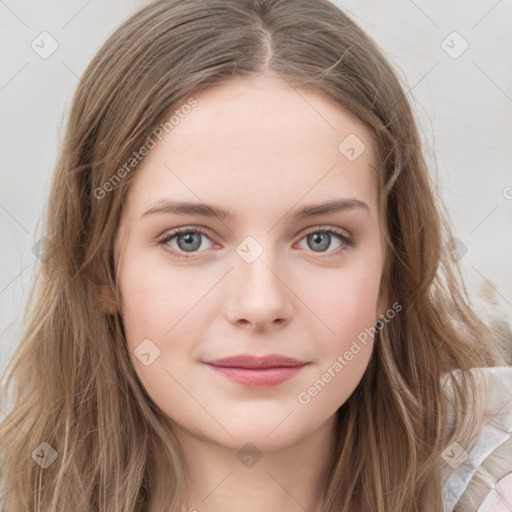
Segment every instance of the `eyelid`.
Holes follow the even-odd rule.
[[[306,230],[302,233],[302,237],[312,233],[319,232],[331,232],[340,235],[348,240],[352,240],[352,234],[346,229],[338,227],[335,227],[331,225],[317,225],[310,228],[306,228]]]

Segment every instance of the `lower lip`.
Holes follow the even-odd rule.
[[[291,367],[279,367],[255,369],[228,367],[217,366],[208,364],[209,367],[226,378],[245,386],[257,388],[267,388],[276,386],[296,376],[306,365]]]

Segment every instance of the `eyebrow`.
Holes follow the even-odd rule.
[[[164,200],[160,200],[153,206],[142,214],[141,218],[151,214],[160,213],[170,213],[178,215],[188,215],[210,217],[216,217],[223,220],[235,219],[239,215],[233,213],[229,210],[224,208],[204,203],[184,202]],[[293,218],[298,220],[320,215],[333,214],[342,211],[357,209],[363,209],[370,213],[370,209],[367,204],[357,199],[351,198],[345,198],[332,201],[306,206],[288,212],[284,217]]]

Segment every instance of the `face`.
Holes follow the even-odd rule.
[[[297,92],[278,80],[266,78],[255,81],[237,80],[194,95],[197,103],[145,156],[131,185],[115,242],[116,275],[121,292],[121,313],[133,366],[149,395],[178,429],[235,449],[251,442],[264,451],[292,444],[333,420],[336,410],[346,401],[362,378],[371,354],[373,339],[369,332],[385,308],[378,295],[383,263],[383,249],[377,206],[377,194],[369,136],[362,126],[329,100],[307,91]]]

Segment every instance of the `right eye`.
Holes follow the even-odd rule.
[[[158,244],[164,246],[165,250],[178,257],[191,258],[185,253],[197,253],[203,244],[202,236],[210,240],[206,232],[196,228],[177,228],[165,234],[158,240]],[[175,246],[169,243],[175,240]]]

